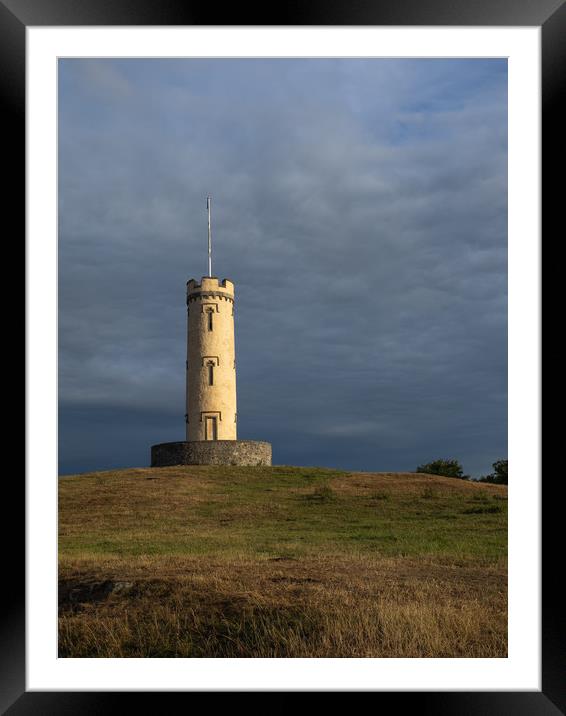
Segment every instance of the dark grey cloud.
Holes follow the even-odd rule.
[[[206,268],[206,193],[213,195],[214,274],[236,281],[239,437],[272,440],[276,463],[326,465],[372,470],[413,469],[419,462],[441,456],[459,457],[469,473],[482,473],[507,452],[507,128],[506,62],[497,60],[61,60],[59,76],[59,352],[60,460],[62,472],[148,463],[150,443],[184,438],[185,280],[202,276]]]

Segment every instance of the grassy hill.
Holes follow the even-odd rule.
[[[59,546],[60,656],[109,657],[501,657],[507,656],[507,487],[415,473],[364,473],[312,468],[182,466],[167,468],[140,468],[61,477],[59,481]]]

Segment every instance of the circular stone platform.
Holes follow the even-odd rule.
[[[151,467],[160,467],[178,465],[223,465],[254,466],[259,465],[270,466],[272,462],[272,447],[270,443],[260,441],[240,440],[218,440],[216,441],[194,441],[172,442],[158,444],[151,446]]]

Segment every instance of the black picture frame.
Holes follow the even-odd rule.
[[[317,0],[277,5],[208,4],[176,0],[117,0],[0,0],[0,87],[5,140],[4,177],[9,179],[4,190],[4,222],[11,218],[12,238],[25,231],[25,150],[26,26],[150,25],[318,25],[541,26],[542,43],[542,111],[543,229],[548,239],[558,229],[559,192],[563,193],[563,181],[553,181],[562,167],[562,127],[566,125],[559,104],[561,84],[566,67],[566,5],[563,0],[495,0],[486,3],[455,0]],[[395,707],[410,708],[422,714],[494,715],[499,714],[566,714],[566,657],[562,593],[556,589],[556,568],[560,569],[553,555],[553,546],[562,544],[558,476],[544,485],[543,505],[542,642],[542,690],[538,692],[504,691],[480,692],[372,692],[378,707],[385,707],[392,698]],[[22,520],[15,535],[13,524],[4,519],[4,545],[14,561],[4,573],[10,575],[3,589],[6,604],[0,616],[0,710],[13,716],[24,714],[102,714],[125,706],[125,698],[143,698],[144,708],[164,708],[163,696],[190,697],[190,693],[28,692],[25,687],[25,534]],[[17,505],[23,517],[26,484],[14,474],[3,482],[5,504]]]

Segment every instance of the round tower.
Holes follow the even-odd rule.
[[[193,279],[187,281],[187,302],[188,320],[186,376],[186,441],[200,441],[237,440],[237,434],[235,341],[234,336],[234,284],[226,279],[220,282],[217,277],[202,277],[200,284]]]
[[[208,226],[208,276],[203,276],[200,283],[192,279],[187,282],[187,333],[185,441],[154,444],[151,448],[151,467],[164,467],[178,465],[236,465],[247,466],[272,464],[272,444],[263,441],[237,440],[236,377],[234,326],[234,284],[227,279],[220,281],[211,275],[211,199],[207,196]]]

